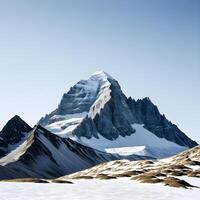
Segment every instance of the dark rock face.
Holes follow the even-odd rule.
[[[98,139],[97,132],[107,139],[111,140],[115,140],[120,135],[124,137],[133,134],[135,130],[131,126],[132,123],[144,124],[146,129],[150,131],[160,138],[164,138],[179,145],[189,147],[193,147],[198,144],[185,135],[177,126],[173,124],[163,115],[161,115],[157,107],[153,104],[149,98],[140,99],[136,101],[131,98],[127,99],[125,95],[123,94],[117,81],[113,80],[109,80],[111,83],[110,90],[111,88],[111,99],[107,102],[102,110],[96,116],[93,120],[90,118],[85,118],[79,126],[75,129],[73,133],[79,137],[83,136],[84,137],[90,138],[93,136]]]
[[[113,80],[110,80],[111,84],[110,88],[111,90],[111,99],[105,104],[104,108],[100,110],[100,113],[96,115],[94,119],[89,118],[91,117],[86,117],[78,127],[78,128],[74,130],[73,134],[79,137],[83,136],[88,138],[88,139],[92,137],[93,136],[97,138],[98,138],[97,133],[98,133],[107,139],[112,140],[114,140],[120,136],[120,135],[124,137],[132,134],[136,131],[132,128],[131,124],[134,123],[134,119],[130,110],[126,102],[126,100],[127,100],[125,96],[122,92],[120,87],[117,81]]]
[[[2,166],[0,164],[0,180],[9,179],[20,178],[20,174],[19,176],[18,172],[16,172],[12,170],[7,168],[8,167]]]
[[[9,120],[0,133],[0,157],[4,156],[9,152],[8,145],[12,145],[16,144],[22,140],[25,137],[26,133],[30,132],[32,129],[31,127],[18,116],[16,115],[11,119]]]
[[[0,138],[0,158],[6,155],[7,150],[8,146],[8,144],[2,139],[4,138]]]
[[[177,126],[173,124],[168,120],[166,119],[165,115],[161,115],[157,107],[153,104],[149,98],[143,98],[145,99],[135,101],[134,99],[130,98],[127,101],[127,102],[136,120],[136,123],[144,124],[146,129],[150,131],[160,138],[164,138],[168,140],[176,143],[182,146],[193,147],[199,144],[192,140],[183,133]]]

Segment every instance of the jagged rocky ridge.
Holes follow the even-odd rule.
[[[83,145],[74,141],[70,139],[62,138],[53,134],[39,125],[37,125],[28,133],[26,140],[10,153],[0,159],[0,179],[27,178],[54,178],[85,169],[101,163],[122,158],[120,156],[99,151]],[[146,159],[149,157],[144,157],[135,155],[137,156],[125,157],[126,158],[135,160],[140,159]]]
[[[175,125],[165,118],[166,117],[160,113],[157,107],[153,104],[149,98],[145,98],[137,101],[131,98],[127,98],[123,93],[119,84],[116,80],[106,73],[101,71],[94,74],[87,80],[80,81],[70,89],[68,93],[64,94],[62,99],[57,109],[40,120],[38,123],[54,133],[62,136],[63,137],[70,137],[78,142],[85,143],[93,148],[97,148],[101,145],[98,143],[107,143],[104,141],[113,141],[114,147],[118,147],[117,144],[119,140],[130,137],[129,145],[124,145],[124,147],[130,146],[132,139],[134,146],[140,146],[144,145],[149,149],[156,149],[152,145],[146,142],[142,141],[137,142],[137,137],[132,138],[136,132],[133,124],[143,124],[145,129],[157,137],[165,140],[171,142],[171,146],[176,145],[172,150],[168,149],[159,149],[156,151],[163,151],[170,153],[161,156],[169,156],[188,148],[194,147],[198,144],[189,138]],[[104,146],[104,149],[111,147],[109,146]],[[123,147],[122,143],[120,147]]]
[[[132,112],[135,117],[135,123],[144,124],[146,129],[147,129],[153,133],[157,136],[161,138],[165,138],[170,141],[174,142],[182,146],[193,147],[197,145],[197,143],[185,135],[177,126],[166,119],[165,115],[162,115],[159,111],[157,107],[153,104],[149,98],[140,99],[136,101],[130,97],[130,98],[127,99],[127,102]]]

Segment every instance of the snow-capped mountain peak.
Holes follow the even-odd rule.
[[[68,92],[64,94],[60,103],[58,107],[57,113],[61,115],[78,113],[87,112],[89,111],[91,107],[95,102],[103,93],[107,93],[107,90],[109,90],[112,81],[115,81],[110,75],[105,72],[101,71],[100,71],[91,75],[88,79],[80,81],[71,88],[70,88],[69,92]]]
[[[52,126],[55,128],[54,131],[59,132],[61,136],[67,133],[71,133],[74,128],[76,128],[76,125],[80,124],[81,120],[87,116],[93,119],[100,111],[104,106],[111,98],[111,90],[111,85],[117,89],[117,90],[121,90],[118,82],[107,73],[103,71],[98,71],[91,75],[88,79],[77,82],[68,92],[64,94],[58,107],[58,108],[51,113],[40,120],[39,123],[47,128],[51,130]],[[68,128],[64,131],[59,130],[55,130],[59,126]],[[50,126],[49,128],[45,126]]]
[[[144,146],[145,150],[143,151],[149,151],[146,155],[153,155],[152,152],[155,152],[155,147],[153,144],[152,140],[145,141],[139,136],[143,135],[148,138],[146,134],[153,134],[157,139],[157,143],[167,144],[167,141],[172,142],[167,150],[163,144],[163,151],[172,155],[186,148],[195,146],[197,143],[193,141],[180,131],[177,126],[168,121],[165,116],[161,114],[157,108],[148,97],[143,99],[135,100],[131,98],[127,98],[122,91],[118,82],[112,77],[104,71],[94,72],[87,80],[81,80],[71,88],[68,92],[64,94],[58,108],[51,113],[40,120],[38,123],[54,133],[64,137],[69,137],[79,142],[100,150],[104,150],[114,148],[115,152],[118,151],[117,148],[134,149],[131,147]],[[162,146],[159,150],[161,156],[168,156],[162,153]],[[136,129],[137,125],[144,125],[140,128]],[[129,141],[124,143],[121,141]]]
[[[94,79],[95,81],[95,79],[102,80],[106,80],[113,79],[114,81],[114,78],[106,72],[102,70],[100,71],[98,71],[94,73],[90,76],[90,79]]]

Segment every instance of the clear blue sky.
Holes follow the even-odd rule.
[[[87,78],[92,73],[101,69],[109,73],[119,81],[125,94],[137,99],[148,96],[170,120],[179,126],[187,135],[200,142],[200,11],[200,0],[95,0],[18,0],[0,0],[0,90],[1,94],[0,103],[0,129],[13,115],[18,114],[32,126],[44,115],[55,109],[61,98],[63,93],[68,91],[69,87],[81,79]]]

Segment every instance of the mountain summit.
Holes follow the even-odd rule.
[[[110,88],[111,82],[115,80],[112,77],[106,73],[102,71],[92,74],[92,76],[87,80],[82,80],[80,81],[71,88],[70,89],[68,93],[64,94],[59,105],[57,109],[51,113],[48,117],[49,118],[54,115],[63,115],[80,113],[89,112],[89,111],[91,107],[99,97],[103,94],[108,93],[107,95],[109,98]],[[45,119],[40,121],[42,124],[46,124],[49,122]]]
[[[118,82],[108,74],[105,72],[101,71],[93,74],[86,80],[81,80],[71,88],[68,92],[64,94],[58,107],[51,113],[42,118],[38,123],[50,131],[62,137],[68,137],[81,143],[102,151],[123,155],[128,155],[135,154],[149,156],[157,158],[173,155],[188,148],[196,146],[197,144],[185,135],[178,127],[167,120],[165,116],[160,113],[157,107],[153,104],[149,98],[135,100],[131,98],[127,98],[122,91]]]
[[[134,119],[130,110],[126,102],[127,99],[121,90],[120,86],[116,80],[106,73],[102,71],[93,74],[86,80],[81,80],[71,88],[68,93],[64,94],[58,107],[58,108],[51,113],[40,120],[38,123],[55,133],[57,133],[65,137],[69,137],[70,135],[82,121],[87,121],[87,122],[95,120],[100,114],[104,110],[109,112],[106,108],[111,101],[113,105],[113,114],[118,116],[115,121],[111,122],[112,120],[112,116],[106,119],[105,122],[104,130],[100,131],[105,137],[110,138],[117,138],[121,134],[125,136],[124,132],[129,135],[134,131],[130,124],[134,123]],[[95,130],[89,130],[85,131],[83,126],[82,132],[86,132],[84,134],[88,139],[94,135],[97,137]],[[126,130],[117,130],[126,125]],[[77,132],[75,135],[82,137],[81,133]],[[109,125],[106,127],[107,123]],[[111,130],[107,130],[111,128]]]
[[[0,132],[0,158],[4,156],[14,149],[17,146],[25,139],[28,132],[32,130],[32,129],[26,122],[22,120],[19,116],[15,115],[14,117],[10,119]]]

